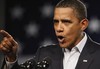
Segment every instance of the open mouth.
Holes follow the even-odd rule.
[[[63,42],[64,41],[64,37],[62,36],[57,36],[59,42]]]
[[[61,36],[58,36],[58,39],[63,39],[65,37]]]

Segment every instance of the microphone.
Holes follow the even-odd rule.
[[[28,60],[24,63],[20,64],[20,69],[35,69],[36,63],[37,62],[33,59],[30,59]]]
[[[42,60],[44,61],[38,62],[37,61],[36,69],[47,69],[50,65],[52,63],[50,58],[48,57],[46,57]]]
[[[45,57],[43,60],[36,63],[37,62],[33,59],[30,59],[28,60],[24,63],[20,64],[20,69],[47,69],[50,65],[52,63],[50,58],[49,57]]]

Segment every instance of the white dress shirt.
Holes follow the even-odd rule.
[[[85,32],[85,35],[81,41],[74,47],[71,49],[71,52],[70,50],[66,48],[65,50],[64,48],[64,52],[63,65],[63,69],[75,69],[76,66],[81,52],[82,52],[82,50],[85,45],[87,40],[87,36]]]

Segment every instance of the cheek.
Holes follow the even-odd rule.
[[[70,36],[72,35],[76,35],[80,32],[80,28],[81,27],[72,25],[70,26],[65,27],[65,33]]]
[[[66,34],[70,34],[69,35],[73,33],[75,29],[71,26],[66,26],[64,27],[64,31]]]
[[[57,24],[55,22],[54,24],[54,30],[58,29],[57,28]]]

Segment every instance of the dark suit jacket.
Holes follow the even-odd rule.
[[[75,69],[100,69],[100,45],[93,41],[88,37],[88,39],[83,49],[81,54],[80,55],[78,62]],[[48,69],[63,69],[63,54],[62,50],[59,45],[52,45],[44,47],[39,48],[39,49],[36,54],[36,58],[33,58],[37,61],[41,61],[46,57],[50,57],[52,61],[52,62]],[[16,66],[18,67],[17,64],[15,64],[13,69],[16,69]],[[84,62],[85,59],[86,62]],[[18,69],[20,68],[17,68]]]

